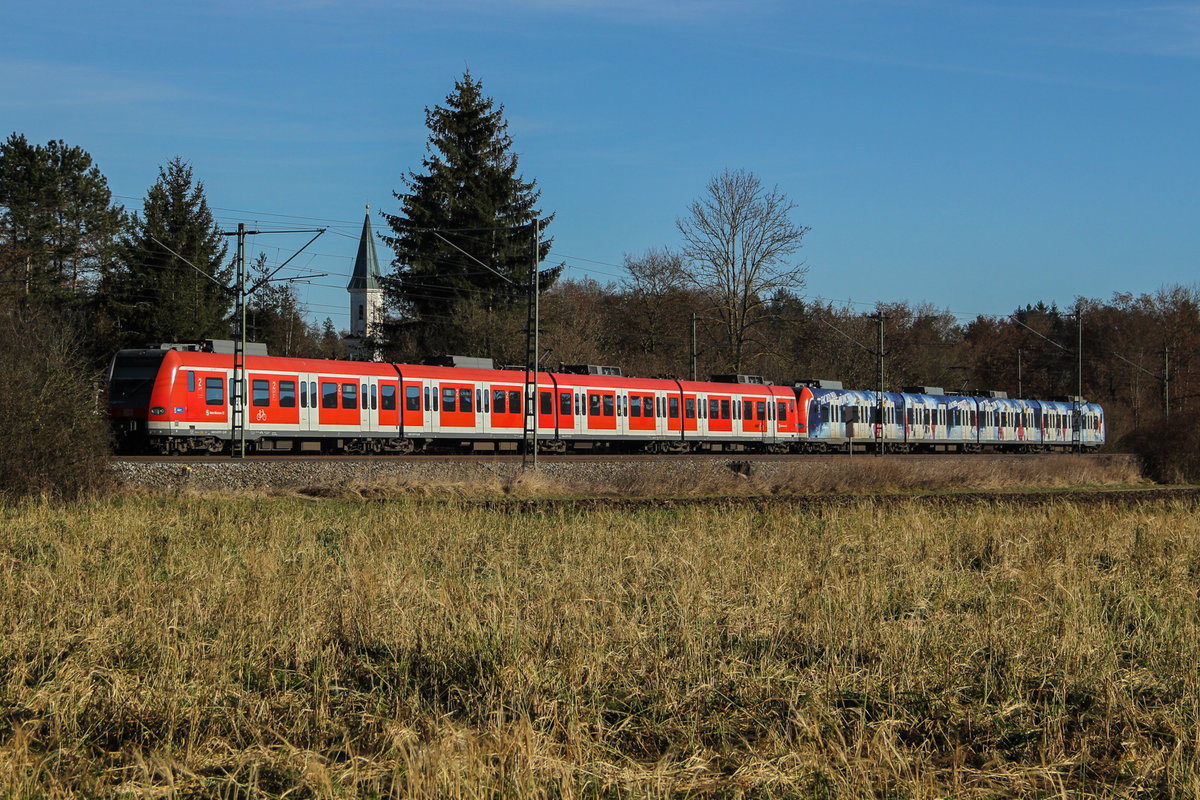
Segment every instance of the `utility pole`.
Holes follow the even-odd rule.
[[[876,442],[876,455],[881,457],[884,453],[885,447],[883,434],[885,421],[884,390],[885,377],[884,370],[884,324],[886,317],[880,313],[875,315],[878,321],[877,355],[878,361],[877,419],[875,428]]]
[[[1075,398],[1075,409],[1073,429],[1077,452],[1082,454],[1082,428],[1080,416],[1080,405],[1082,398],[1082,300],[1077,300],[1076,309],[1077,331],[1077,392]]]
[[[540,286],[539,261],[540,220],[534,220],[532,267],[529,285],[530,296],[528,306],[526,374],[525,389],[526,406],[524,417],[524,442],[522,464],[523,471],[531,461],[532,470],[537,471],[538,443],[538,388],[537,384],[540,358],[539,346]]]
[[[693,382],[697,381],[697,314],[693,311],[690,316],[691,342],[690,356],[691,372],[691,379]]]
[[[1169,390],[1169,356],[1170,350],[1164,346],[1163,355],[1163,416],[1165,420],[1169,415],[1169,399],[1170,395]]]
[[[1024,398],[1022,382],[1022,355],[1023,351],[1022,348],[1017,348],[1017,377],[1018,387],[1017,398],[1019,399]]]
[[[246,329],[246,294],[245,253],[246,227],[244,223],[238,223],[236,234],[237,238],[236,265],[236,287],[237,309],[236,316],[238,328],[234,343],[233,392],[231,392],[231,456],[235,458],[245,458],[245,350],[247,334]]]
[[[326,229],[268,231],[265,233],[314,233],[313,238],[290,258],[261,280],[249,292],[246,287],[245,244],[247,235],[257,235],[265,232],[256,230],[248,231],[244,223],[238,223],[236,231],[222,233],[223,236],[237,236],[235,292],[236,301],[235,318],[238,329],[234,338],[234,363],[230,399],[232,408],[231,417],[231,458],[245,458],[245,422],[246,400],[245,355],[247,332],[246,318],[248,294],[264,285],[322,234]],[[188,262],[195,270],[203,271]]]

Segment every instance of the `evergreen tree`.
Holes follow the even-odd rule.
[[[0,147],[0,285],[7,296],[24,304],[35,303],[59,309],[81,306],[88,295],[95,277],[108,258],[124,217],[123,208],[114,204],[107,182],[86,151],[55,140],[44,146],[30,144],[23,135],[13,133]]]
[[[209,338],[227,338],[233,293],[227,289],[232,279],[233,266],[224,262],[228,244],[217,227],[200,182],[193,182],[192,168],[178,156],[160,171],[158,182],[148,190],[141,215],[134,214],[129,230],[119,241],[117,264],[102,286],[106,310],[124,345],[174,341],[194,341]]]
[[[264,253],[260,253],[250,270],[250,283],[258,287],[248,299],[248,336],[250,340],[265,343],[270,354],[280,356],[317,356],[321,354],[321,345],[313,326],[306,324],[295,289],[292,284],[278,281],[265,282],[272,270]]]
[[[425,110],[430,135],[421,173],[411,172],[404,180],[406,191],[394,193],[402,206],[399,215],[383,214],[395,236],[382,238],[395,252],[395,273],[383,280],[387,299],[409,325],[419,329],[426,351],[460,347],[468,343],[455,318],[466,310],[503,313],[526,300],[531,272],[535,222],[540,221],[542,232],[555,215],[542,215],[536,206],[541,192],[517,174],[518,165],[501,107],[483,93],[481,84],[467,70],[446,99],[446,105]],[[557,277],[562,267],[542,272],[541,287],[545,292]],[[548,255],[552,239],[538,237],[538,264]]]

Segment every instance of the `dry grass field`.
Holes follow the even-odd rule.
[[[316,499],[294,496],[123,497],[62,507],[34,503],[0,510],[0,797],[651,797],[1200,797],[1200,517],[1190,504],[1164,500],[1135,505],[1059,501],[1029,509],[1014,504],[860,500],[813,510],[765,506],[574,510],[506,515],[454,498]]]

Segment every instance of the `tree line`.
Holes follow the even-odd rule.
[[[194,177],[191,166],[179,156],[159,168],[158,180],[147,190],[140,211],[131,213],[114,200],[106,179],[85,149],[58,141],[35,145],[15,132],[0,145],[0,309],[10,317],[50,319],[74,335],[93,366],[102,366],[117,348],[230,337],[234,302],[233,268],[228,244],[208,204],[203,183]],[[292,287],[269,283],[248,300],[248,335],[271,342],[277,353],[295,355],[340,354],[340,337],[307,321]],[[260,256],[256,269],[266,272],[265,256]]]
[[[785,193],[747,170],[727,169],[713,175],[676,222],[677,245],[624,256],[625,278],[608,284],[562,278],[564,264],[551,262],[555,214],[542,208],[537,182],[521,175],[503,111],[468,70],[442,103],[425,111],[429,136],[422,164],[400,178],[396,212],[381,214],[388,230],[380,239],[395,255],[382,283],[389,313],[362,351],[402,362],[449,354],[489,357],[501,365],[525,365],[528,304],[535,268],[540,284],[540,364],[615,364],[631,375],[755,374],[777,383],[830,378],[856,388],[878,387],[882,325],[884,389],[931,385],[962,392],[1006,391],[1010,396],[1051,397],[1082,394],[1108,410],[1110,440],[1170,413],[1196,411],[1195,367],[1200,349],[1200,294],[1196,287],[1167,287],[1151,295],[1081,298],[1067,310],[1033,299],[1010,314],[963,320],[933,306],[882,302],[870,308],[834,304],[804,295],[808,266],[799,256],[809,228],[795,220],[796,206]],[[73,337],[95,370],[119,347],[230,337],[233,316],[232,267],[228,244],[188,163],[178,157],[162,167],[135,214],[115,202],[102,173],[85,150],[59,141],[34,145],[15,132],[0,147],[0,309],[7,320],[49,319]],[[266,284],[249,300],[248,335],[279,355],[346,357],[345,344],[331,321],[310,322],[289,284]],[[264,277],[270,268],[262,254],[249,268]]]

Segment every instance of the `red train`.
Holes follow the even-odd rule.
[[[216,453],[228,450],[237,433],[256,452],[408,453],[430,449],[514,449],[524,438],[526,409],[531,407],[541,451],[616,449],[668,452],[751,450],[769,452],[842,450],[870,445],[880,431],[892,450],[1053,449],[1069,449],[1074,442],[1090,449],[1104,442],[1102,410],[1093,404],[1057,404],[1058,413],[1042,415],[1038,401],[1022,401],[1029,412],[1000,416],[984,410],[989,400],[952,396],[964,410],[949,413],[958,424],[938,426],[939,409],[951,396],[885,395],[886,416],[882,430],[874,421],[873,393],[777,386],[731,377],[706,381],[634,378],[583,370],[540,372],[527,393],[524,370],[307,359],[246,354],[243,431],[234,431],[233,354],[168,347],[119,351],[109,370],[108,413],[119,445],[125,452]],[[1058,419],[1070,426],[1073,414],[1086,436],[1056,436]]]
[[[784,452],[798,435],[795,392],[769,385],[648,379],[566,372],[539,372],[536,393],[525,397],[525,371],[246,355],[245,438],[258,451],[312,451],[366,453],[407,453],[439,446],[511,445],[524,439],[526,402],[534,402],[540,448],[544,452],[629,446],[653,452],[682,452],[703,447],[751,448]],[[110,366],[108,406],[113,429],[123,449],[167,453],[215,453],[227,449],[232,437],[233,355],[171,348],[118,351]]]

